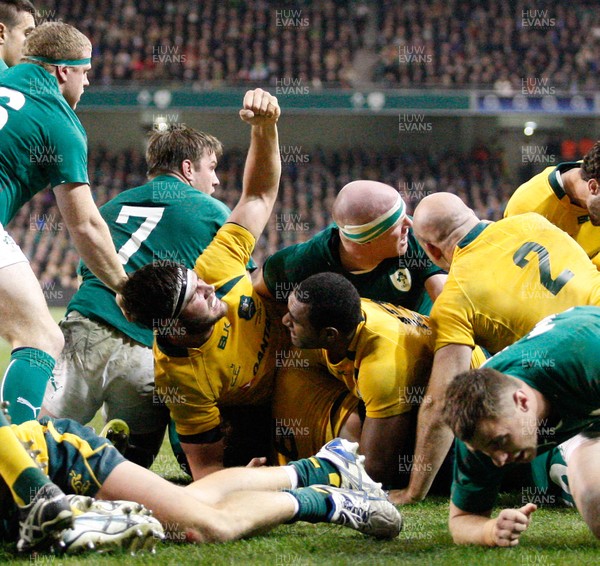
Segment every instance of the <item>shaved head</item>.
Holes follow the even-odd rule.
[[[429,195],[422,199],[416,208],[413,217],[413,229],[416,236],[421,241],[438,245],[444,243],[462,227],[468,225],[469,229],[479,221],[472,210],[456,195],[442,192]]]
[[[338,226],[367,224],[391,209],[398,199],[399,192],[391,186],[383,183],[367,180],[356,180],[345,185],[338,194],[332,208],[332,217]]]

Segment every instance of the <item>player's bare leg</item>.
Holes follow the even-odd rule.
[[[569,487],[578,510],[586,523],[596,538],[600,538],[600,433],[590,433],[588,438],[578,445],[570,455],[564,456],[567,463],[567,474],[569,482]]]
[[[153,511],[154,516],[161,522],[166,532],[167,539],[176,540],[189,540],[197,542],[212,542],[232,540],[271,528],[293,518],[295,506],[291,495],[281,492],[268,493],[244,492],[236,493],[235,497],[224,499],[218,507],[211,507],[203,503],[198,496],[191,497],[188,489],[171,483],[155,474],[130,462],[122,462],[110,475],[96,496],[100,499],[124,499],[141,503]]]
[[[10,343],[13,349],[2,387],[2,400],[9,402],[12,422],[18,424],[38,417],[47,381],[51,377],[56,358],[60,353],[64,343],[63,335],[50,314],[39,284],[28,262],[19,262],[0,268],[0,275],[0,335]]]

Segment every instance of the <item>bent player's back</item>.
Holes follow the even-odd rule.
[[[570,237],[538,214],[527,213],[492,223],[480,223],[457,244],[447,282],[441,295],[434,304],[432,320],[436,337],[436,349],[448,344],[479,344],[494,353],[511,344],[531,330],[535,324],[548,315],[560,312],[576,305],[600,305],[600,274],[580,246]]]

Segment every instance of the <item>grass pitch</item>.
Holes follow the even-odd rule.
[[[371,539],[349,529],[332,525],[314,525],[303,523],[284,525],[265,535],[246,540],[223,544],[190,545],[165,542],[160,544],[155,555],[130,556],[124,553],[106,555],[90,554],[73,557],[47,555],[21,556],[17,554],[14,544],[0,544],[0,564],[61,565],[176,565],[272,565],[276,566],[333,565],[367,565],[371,566],[392,564],[484,566],[489,565],[589,566],[600,563],[600,542],[596,541],[575,509],[557,508],[541,509],[534,513],[531,527],[523,537],[520,546],[510,549],[453,546],[447,527],[448,501],[442,498],[430,498],[426,502],[401,509],[405,525],[399,537],[391,542]],[[170,479],[181,481],[185,477],[180,471],[166,441],[152,470]],[[501,507],[521,506],[518,495],[501,495],[500,503]],[[3,374],[11,351],[6,344],[0,344],[0,365]],[[51,309],[55,319],[60,320],[64,309]],[[98,416],[93,423],[100,430],[100,420]]]

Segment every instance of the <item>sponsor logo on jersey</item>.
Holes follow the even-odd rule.
[[[240,301],[238,309],[238,315],[241,319],[250,320],[256,313],[256,306],[254,301],[251,297],[242,295],[240,298]]]
[[[407,292],[411,290],[412,280],[410,272],[407,268],[400,268],[395,272],[389,276],[395,288],[402,292]]]

